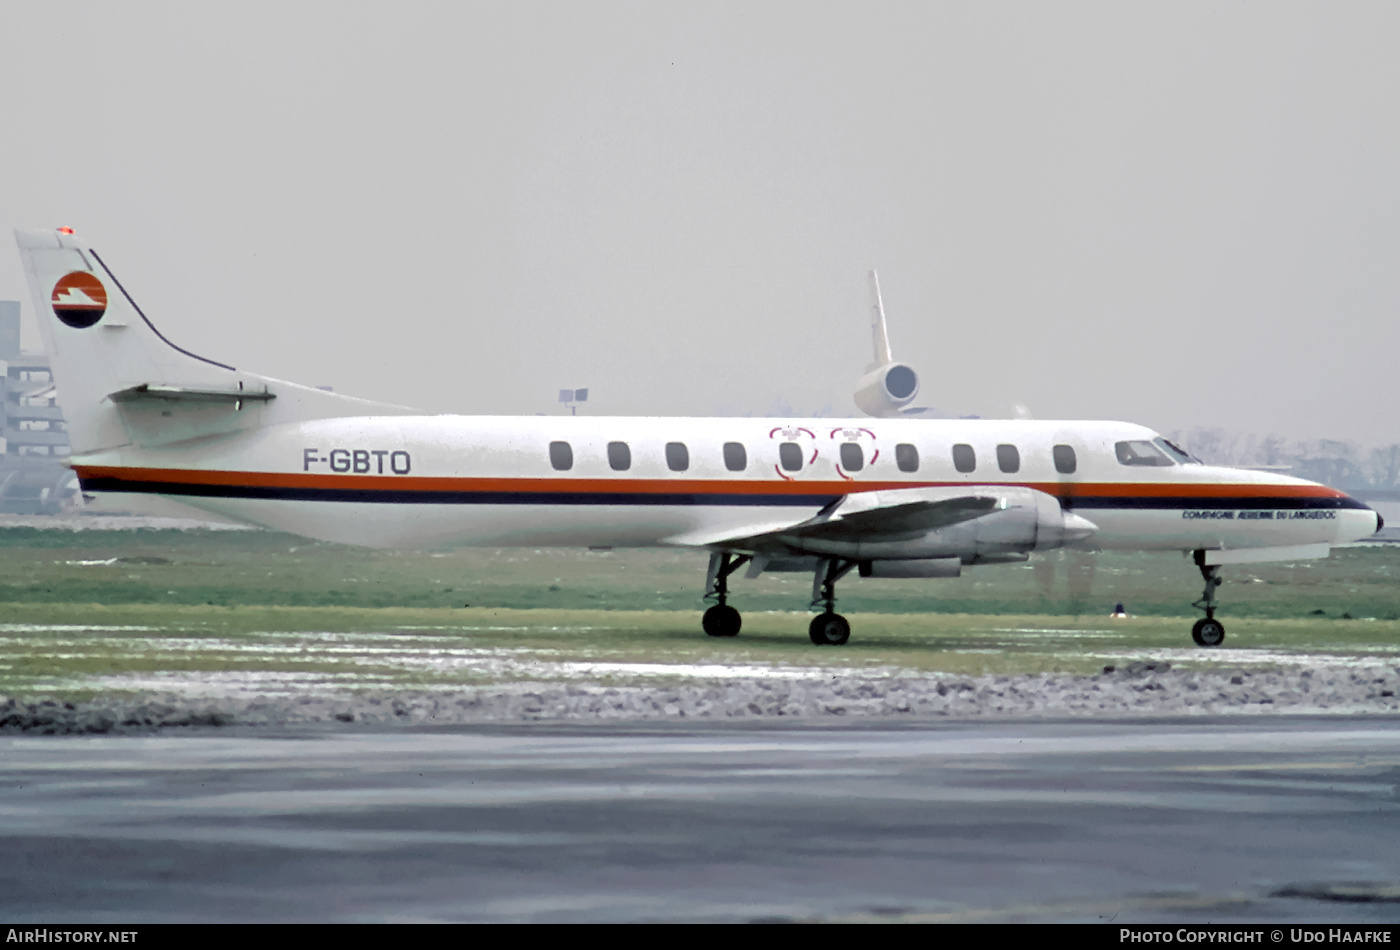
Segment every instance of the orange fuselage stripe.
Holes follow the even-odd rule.
[[[75,465],[79,478],[194,485],[410,491],[552,493],[723,494],[842,495],[860,491],[882,491],[927,487],[969,487],[986,484],[1029,488],[1059,497],[1091,496],[1095,497],[1266,498],[1344,498],[1346,493],[1321,485],[1200,484],[1184,483],[871,481],[857,480],[821,481],[796,479],[788,481],[668,478],[661,479],[550,477],[454,477],[227,471],[221,470],[172,469]]]

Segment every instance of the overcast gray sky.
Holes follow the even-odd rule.
[[[0,227],[72,226],[91,241],[163,331],[182,346],[241,368],[442,412],[556,413],[558,388],[590,386],[589,413],[704,415],[794,409],[855,414],[850,391],[870,357],[864,272],[879,268],[895,354],[921,371],[924,402],[956,412],[1004,416],[1020,401],[1038,418],[1116,418],[1167,429],[1203,425],[1380,443],[1400,440],[1400,3],[401,3],[0,3]],[[0,251],[0,298],[28,299],[15,252]]]

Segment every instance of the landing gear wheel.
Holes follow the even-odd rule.
[[[706,634],[713,637],[734,637],[739,633],[742,622],[740,612],[736,609],[727,605],[715,605],[707,609],[702,617],[702,626]]]
[[[1201,619],[1196,622],[1192,630],[1192,636],[1195,643],[1200,646],[1209,647],[1218,646],[1223,640],[1225,636],[1225,629],[1221,623],[1213,619]]]
[[[815,645],[843,645],[848,641],[850,634],[850,626],[846,619],[841,615],[828,611],[814,617],[809,626],[809,637]]]

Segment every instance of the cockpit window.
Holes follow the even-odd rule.
[[[1152,442],[1162,449],[1179,464],[1203,464],[1201,461],[1173,443],[1161,437],[1157,437]]]
[[[1120,463],[1128,466],[1169,467],[1175,464],[1171,458],[1151,441],[1143,440],[1132,440],[1115,443],[1115,452]]]

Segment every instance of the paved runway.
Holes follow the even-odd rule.
[[[941,727],[532,726],[371,732],[348,729],[239,735],[220,731],[151,737],[0,738],[0,919],[12,922],[302,921],[995,920],[1153,922],[1387,922],[1400,917],[1400,724],[1392,720],[1261,716],[1223,721],[951,723]]]

